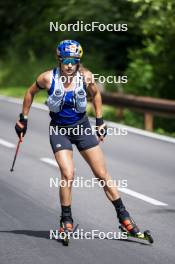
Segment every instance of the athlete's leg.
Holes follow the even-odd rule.
[[[106,184],[104,188],[104,190],[106,194],[109,199],[113,204],[115,208],[119,221],[123,227],[125,227],[127,231],[133,234],[135,234],[139,233],[139,229],[133,220],[130,216],[129,212],[126,209],[118,192],[117,188],[113,186],[111,188],[111,183],[110,181],[110,186],[107,182],[112,179],[108,172],[107,171],[104,159],[103,153],[100,147],[99,146],[95,146],[86,150],[84,150],[80,152],[84,158],[90,166],[95,176],[99,179],[100,179],[104,180]]]
[[[74,151],[65,149],[63,150],[57,151],[55,154],[55,158],[59,166],[61,174],[61,178],[62,182],[61,181],[62,188],[60,185],[60,202],[62,206],[70,206],[72,201],[72,182],[74,178],[74,171],[73,156],[73,152]]]
[[[60,227],[60,232],[64,232],[65,227],[68,231],[72,231],[73,227],[73,221],[71,209],[72,195],[72,184],[74,176],[73,154],[73,150],[62,149],[64,150],[57,151],[55,154],[55,158],[59,166],[61,174],[61,182],[59,195],[60,195],[61,212]]]
[[[66,135],[62,135],[59,129],[56,133],[50,133],[50,143],[61,173],[61,182],[59,194],[60,194],[61,214],[60,226],[63,227],[69,228],[69,230],[71,230],[73,226],[73,222],[71,208],[71,202],[72,198],[71,194],[73,177],[74,177],[73,153],[72,149],[72,145],[69,139]]]
[[[100,147],[98,146],[94,146],[96,147],[88,148],[90,149],[80,151],[81,154],[90,166],[94,174],[99,180],[103,180],[105,183],[104,190],[106,194],[110,201],[113,201],[119,198],[120,196],[117,189],[114,184],[111,176],[108,172],[106,168],[106,166],[103,153]],[[108,184],[109,182],[110,180],[110,184]]]

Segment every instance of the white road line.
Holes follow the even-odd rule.
[[[44,157],[39,159],[41,160],[41,161],[46,163],[50,165],[52,165],[56,167],[58,167],[58,166],[57,162],[53,159],[47,158],[48,157]],[[74,171],[76,171],[76,168],[74,168]]]
[[[167,142],[175,144],[175,138],[162,135],[157,134],[152,132],[147,131],[137,128],[132,127],[109,121],[105,121],[105,122],[108,126],[109,127],[113,127],[119,129],[125,129],[125,130],[134,134],[135,134],[151,138],[156,139]],[[92,121],[91,122],[95,123],[95,119],[90,117],[88,118]]]
[[[56,167],[58,167],[57,162],[55,160],[48,158],[43,157],[45,158],[40,158],[40,160],[48,164],[52,165]]]
[[[125,129],[124,128],[128,131],[135,134],[140,135],[151,138],[160,140],[171,143],[175,144],[175,138],[172,138],[167,136],[161,135],[147,131],[132,127],[120,124],[117,124],[113,122],[108,122],[108,125],[111,126],[116,127],[121,129]]]
[[[173,138],[166,136],[161,135],[147,131],[140,129],[132,127],[125,125],[124,125],[109,121],[105,121],[106,124],[111,127],[115,127],[119,129],[125,129],[129,132],[147,137],[160,140],[163,141],[175,144],[175,138]],[[0,100],[14,103],[21,104],[23,103],[23,100],[18,98],[11,97],[0,95]],[[32,106],[34,108],[46,111],[49,111],[47,106],[43,104],[37,103],[33,103]],[[94,122],[95,119],[93,118],[89,118],[90,120]]]
[[[127,188],[119,188],[118,187],[119,191],[132,196],[139,199],[154,205],[159,206],[168,206],[168,204],[162,202],[147,196],[140,193],[139,193]],[[40,160],[46,163],[57,167],[58,166],[55,160],[49,158],[43,157],[45,158],[40,158]]]
[[[2,145],[9,148],[15,148],[15,145],[14,144],[7,141],[3,139],[0,139],[0,145]]]
[[[23,99],[12,97],[11,97],[0,95],[0,100],[13,103],[22,105],[23,103]],[[33,102],[32,105],[32,107],[42,110],[49,111],[47,106],[45,104],[37,103]]]
[[[151,204],[159,206],[168,206],[168,204],[162,202],[147,196],[140,193],[139,193],[127,188],[118,188],[119,190],[120,191],[127,194],[142,200]]]

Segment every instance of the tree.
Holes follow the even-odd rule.
[[[131,63],[129,65],[127,72],[130,79],[130,84],[126,87],[126,91],[138,94],[148,95],[171,99],[175,99],[175,63],[174,65],[175,57],[175,51],[174,47],[175,39],[175,22],[174,18],[175,10],[175,4],[173,0],[128,0],[136,6],[135,18],[134,16],[135,22],[139,24],[143,36],[143,42],[142,40],[143,47],[140,49],[135,49],[130,52]]]

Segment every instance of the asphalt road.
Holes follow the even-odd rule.
[[[54,159],[49,143],[48,132],[49,117],[47,111],[32,108],[30,113],[29,126],[25,140],[20,149],[14,172],[9,171],[14,155],[15,149],[0,144],[1,163],[0,168],[0,264],[27,264],[31,263],[44,264],[69,263],[84,264],[92,263],[99,264],[115,263],[122,264],[145,264],[152,263],[163,264],[175,263],[175,233],[174,229],[175,219],[175,157],[175,144],[131,133],[126,136],[109,136],[102,146],[105,154],[108,169],[115,180],[127,179],[128,188],[134,191],[167,204],[167,206],[158,206],[128,194],[122,193],[123,200],[131,214],[142,230],[151,229],[155,242],[152,246],[143,241],[131,239],[126,240],[90,239],[71,239],[69,247],[64,247],[59,240],[49,238],[50,230],[55,230],[59,227],[60,209],[58,191],[56,187],[50,188],[49,182],[51,177],[56,178],[60,175],[57,167],[39,160],[44,157]],[[95,188],[74,188],[72,209],[75,223],[85,231],[97,230],[105,232],[112,231],[119,231],[115,212],[113,207],[106,198],[102,189],[96,186]],[[0,138],[15,145],[17,140],[14,130],[14,125],[17,117],[21,110],[21,105],[0,100]],[[76,175],[85,179],[90,179],[94,176],[76,149],[74,147],[74,158],[76,170]]]

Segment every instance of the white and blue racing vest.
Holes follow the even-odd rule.
[[[54,113],[59,113],[64,107],[66,93],[66,89],[64,87],[63,80],[61,76],[60,77],[60,72],[58,68],[55,68],[53,71],[52,82],[51,86],[48,92],[48,96],[47,103],[48,106],[50,111]],[[87,100],[87,96],[85,83],[82,76],[78,70],[73,81],[75,81],[76,79],[75,85],[73,91],[73,110],[78,113],[84,113],[86,112]]]

